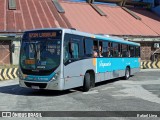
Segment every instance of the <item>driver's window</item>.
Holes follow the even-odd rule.
[[[63,55],[64,59],[64,63],[68,61],[68,59],[70,63],[71,62],[80,59],[78,58],[82,58],[84,55],[83,46],[83,42],[82,38],[84,37],[81,36],[69,34],[65,34],[64,39],[63,53],[64,57]]]
[[[78,43],[70,42],[69,41],[67,42],[66,43],[64,47],[64,57],[65,61],[69,59],[78,59],[79,57],[79,47]]]
[[[78,43],[69,42],[69,50],[70,58],[77,59],[78,59],[79,48],[78,47]]]

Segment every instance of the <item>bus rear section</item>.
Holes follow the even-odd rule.
[[[19,83],[21,87],[27,87],[35,89],[52,89],[59,90],[63,89],[63,77],[61,71],[61,54],[62,34],[62,30],[34,30],[32,31],[26,31],[23,36],[22,39],[21,44],[20,55],[19,64],[20,72],[19,79]]]
[[[76,87],[83,86],[83,91],[88,91],[90,88],[95,86],[95,83],[104,81],[116,78],[123,77],[127,80],[132,75],[140,71],[140,45],[137,43],[126,41],[122,39],[113,37],[98,36],[92,37],[93,36],[78,35],[75,33],[73,34],[65,34],[64,41],[64,46],[66,50],[65,56],[64,59],[64,72],[65,84],[64,89],[68,89]],[[97,52],[97,55],[94,55],[95,52]]]

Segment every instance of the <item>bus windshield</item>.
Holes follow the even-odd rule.
[[[60,64],[61,38],[61,34],[60,36],[61,31],[51,32],[53,31],[43,31],[39,32],[32,32],[24,34],[24,35],[22,39],[20,55],[20,66],[24,74],[31,74],[44,75],[52,73]]]

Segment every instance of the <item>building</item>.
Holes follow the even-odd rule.
[[[0,57],[0,65],[9,64],[18,64],[19,51],[20,43],[20,38],[24,31],[26,30],[40,28],[63,27],[66,28],[75,28],[81,31],[98,34],[97,33],[105,34],[122,37],[127,40],[134,41],[141,43],[141,60],[156,60],[160,57],[159,53],[160,41],[160,17],[158,14],[148,10],[148,7],[153,8],[147,4],[149,3],[140,5],[132,4],[123,0],[118,0],[118,6],[117,2],[113,3],[109,3],[105,0],[101,2],[97,1],[89,1],[87,2],[83,0],[30,0],[0,0],[0,36],[0,50],[2,51]]]

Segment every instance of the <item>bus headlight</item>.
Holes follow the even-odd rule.
[[[52,81],[57,80],[60,74],[60,72],[56,72],[58,73],[55,73],[54,77],[50,80]]]

